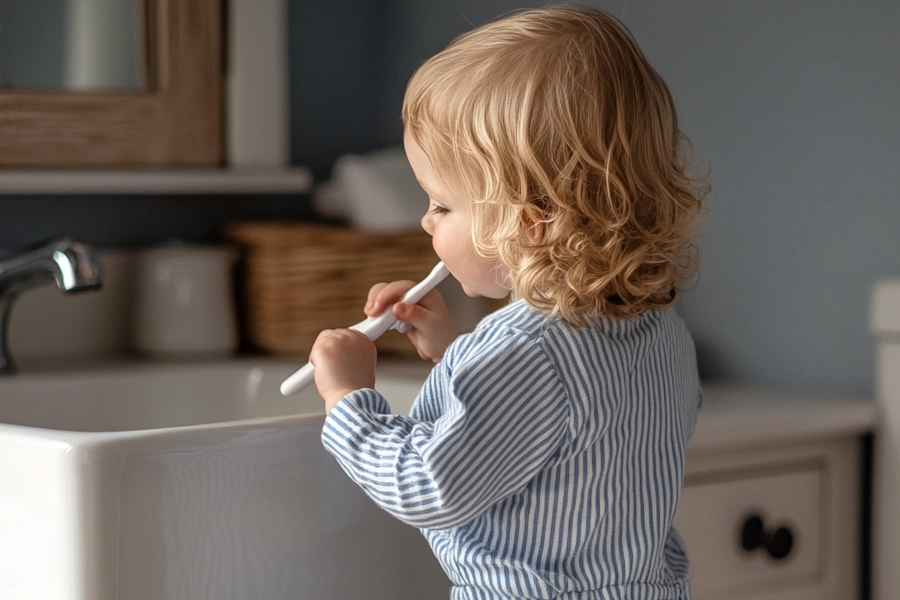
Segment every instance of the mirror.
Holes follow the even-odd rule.
[[[212,167],[224,164],[224,0],[0,0],[0,68],[9,83],[0,85],[0,167],[125,168],[148,167]],[[16,63],[33,65],[28,70]],[[31,57],[21,51],[30,47]]]
[[[0,88],[19,90],[136,90],[145,88],[145,23],[142,0],[3,0],[0,4]]]

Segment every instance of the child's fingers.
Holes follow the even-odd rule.
[[[395,303],[392,308],[394,316],[401,321],[417,329],[421,329],[426,328],[432,314],[424,308],[416,304],[408,303]]]
[[[310,360],[315,366],[315,383],[321,397],[325,400],[327,413],[342,398],[353,390],[373,387],[375,380],[375,369],[377,354],[374,344],[367,338],[358,332],[347,329],[323,330],[317,338],[310,353]]]
[[[421,357],[435,361],[440,360],[447,348],[459,334],[438,291],[432,290],[418,304],[404,303],[398,303],[393,306],[393,313],[396,318],[412,327],[409,333],[409,337],[418,351]]]
[[[399,301],[416,283],[412,281],[401,280],[388,283],[380,283],[375,285],[370,288],[367,303],[364,309],[365,314],[369,316],[375,316],[380,314],[389,306]]]
[[[433,289],[428,292],[419,300],[418,305],[429,311],[440,314],[447,312],[446,303],[438,290]]]
[[[389,284],[381,282],[376,284],[371,287],[368,293],[367,300],[364,308],[364,312],[368,315],[370,315],[371,309],[376,303],[376,300],[380,292]]]
[[[398,302],[394,304],[392,309],[395,317],[404,322],[418,329],[427,329],[429,324],[435,321],[446,312],[446,307],[439,293],[435,290],[431,290],[416,303],[412,303]]]

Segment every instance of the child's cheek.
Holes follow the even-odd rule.
[[[448,244],[445,236],[441,235],[440,230],[436,230],[432,238],[432,245],[439,258],[446,263],[452,263],[452,253],[448,252]]]

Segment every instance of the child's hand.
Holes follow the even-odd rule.
[[[334,405],[350,392],[360,389],[374,387],[377,356],[376,348],[372,341],[358,332],[347,329],[325,330],[320,333],[310,353],[310,361],[315,367],[315,381],[319,394],[325,401],[326,413],[330,413]]]
[[[393,316],[413,327],[407,334],[422,358],[436,362],[442,358],[448,346],[459,336],[459,332],[453,322],[441,295],[435,290],[430,291],[416,304],[398,302],[405,293],[416,284],[412,281],[397,281],[390,283],[378,283],[370,289],[367,303],[364,310],[368,316],[377,316],[393,303]]]

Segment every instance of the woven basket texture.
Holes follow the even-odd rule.
[[[348,327],[366,318],[363,309],[370,287],[376,283],[405,279],[417,281],[426,276],[438,260],[432,248],[430,236],[424,232],[385,234],[362,232],[352,228],[301,223],[267,222],[234,223],[226,227],[226,237],[242,246],[241,288],[245,335],[252,346],[269,353],[279,355],[307,355],[321,329]],[[383,335],[376,343],[380,353],[415,357],[416,350],[406,336],[392,330]]]

